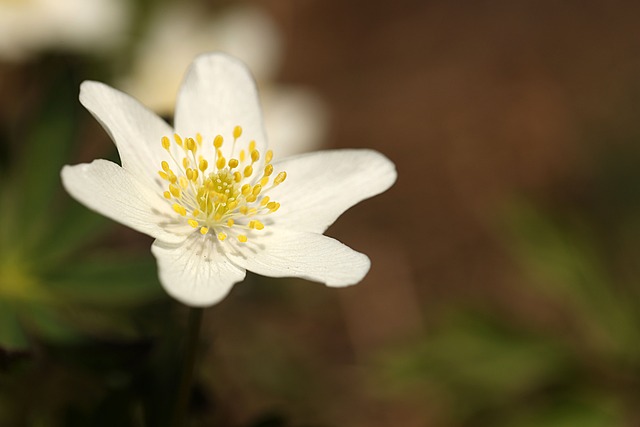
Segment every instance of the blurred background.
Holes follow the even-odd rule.
[[[381,151],[396,163],[400,178],[391,190],[348,211],[326,232],[372,258],[372,270],[360,285],[338,290],[295,279],[278,280],[249,275],[222,303],[206,310],[190,411],[192,426],[280,426],[607,427],[640,425],[640,285],[638,280],[640,241],[640,5],[631,1],[497,1],[493,2],[288,0],[245,1],[3,0],[0,9],[0,426],[164,426],[169,421],[181,366],[186,309],[166,296],[158,284],[149,238],[94,214],[65,195],[59,180],[60,166],[118,156],[107,135],[77,101],[80,81],[101,80],[133,95],[170,121],[180,77],[196,54],[219,49],[247,61],[260,86],[270,141],[277,156],[326,148],[367,147]]]

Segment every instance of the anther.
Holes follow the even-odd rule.
[[[280,184],[286,179],[287,175],[285,171],[283,171],[279,173],[278,174],[274,180],[274,186],[276,186]]]
[[[186,214],[186,209],[182,206],[176,203],[173,206],[174,211],[175,211],[182,216],[185,216]]]
[[[221,232],[217,234],[217,236],[220,241],[224,241],[226,239],[227,235],[225,233]]]
[[[242,134],[243,129],[242,128],[241,126],[235,126],[233,131],[233,135],[234,139],[238,139]]]
[[[169,150],[170,146],[170,141],[168,137],[164,136],[161,138],[161,142],[164,149]]]
[[[194,228],[197,228],[199,225],[198,221],[191,219],[189,219],[188,222],[189,225]]]
[[[220,156],[216,162],[216,167],[220,170],[224,168],[226,164],[226,160],[224,157]]]
[[[254,162],[258,161],[260,157],[260,153],[256,150],[255,149],[251,151],[251,154],[252,162]]]
[[[208,227],[201,227],[200,232],[203,235],[207,234],[208,230],[209,230]]]
[[[214,140],[213,144],[216,149],[219,149],[223,144],[223,138],[221,135],[217,135],[214,139]]]
[[[237,238],[239,242],[243,243],[247,242],[247,236],[245,235],[238,235]]]
[[[237,159],[233,159],[233,158],[229,160],[228,164],[231,169],[232,169],[238,166],[239,163]]]
[[[252,172],[253,174],[253,170],[252,166],[248,165],[250,166],[246,166],[244,170],[244,176],[247,177],[251,176]]]

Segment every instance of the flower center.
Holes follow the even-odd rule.
[[[214,234],[218,240],[223,241],[232,236],[242,243],[247,242],[248,234],[265,229],[262,217],[278,210],[280,204],[271,200],[267,193],[271,189],[281,184],[286,178],[286,172],[282,171],[273,177],[274,169],[271,163],[273,155],[271,149],[265,153],[265,165],[261,173],[256,173],[255,167],[262,154],[255,148],[255,141],[250,141],[247,150],[241,148],[237,158],[233,157],[236,146],[242,134],[242,127],[236,126],[233,131],[233,145],[229,161],[223,155],[221,149],[225,139],[220,135],[216,136],[212,142],[215,152],[213,159],[205,159],[202,154],[203,137],[199,134],[194,137],[183,138],[177,134],[173,134],[173,141],[167,136],[162,137],[162,146],[169,154],[172,165],[166,161],[161,161],[160,177],[168,183],[163,196],[172,203],[172,207],[179,217],[203,235]]]

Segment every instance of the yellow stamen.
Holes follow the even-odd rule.
[[[243,130],[241,126],[235,126],[233,131],[233,135],[234,139],[238,139],[242,134]]]
[[[286,179],[287,175],[285,171],[283,171],[279,173],[278,174],[274,180],[274,184],[272,185],[276,186],[280,184]]]
[[[174,211],[175,211],[182,216],[185,216],[186,214],[186,209],[182,206],[179,204],[175,203],[173,206]]]

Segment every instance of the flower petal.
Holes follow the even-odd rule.
[[[173,225],[175,214],[172,214],[167,203],[151,190],[141,183],[126,170],[114,163],[104,160],[96,160],[91,163],[63,167],[61,174],[63,184],[65,188],[73,197],[93,210],[135,230],[159,239],[175,242],[183,240],[185,226]]]
[[[81,84],[80,101],[101,124],[108,133],[116,145],[124,168],[143,181],[161,185],[157,174],[161,161],[165,159],[165,154],[161,145],[161,136],[171,136],[173,132],[172,128],[154,113],[149,110],[132,97],[99,82],[86,81]]]
[[[203,307],[213,305],[222,300],[229,292],[235,283],[243,280],[246,274],[245,270],[231,263],[227,257],[221,252],[219,242],[194,232],[182,244],[172,244],[159,241],[155,241],[151,249],[158,262],[159,277],[164,288],[172,297],[189,306]]]
[[[270,197],[281,204],[280,209],[269,217],[276,222],[297,230],[321,233],[330,225],[346,210],[361,201],[385,191],[395,182],[397,175],[394,164],[384,156],[376,151],[364,149],[346,149],[315,152],[293,157],[274,163],[275,171],[286,171],[287,179],[281,185],[270,190]]]
[[[281,229],[269,228],[264,235],[250,237],[247,243],[235,243],[229,242],[230,248],[233,244],[233,249],[227,251],[227,255],[233,263],[252,272],[271,277],[299,277],[324,283],[328,286],[339,287],[356,284],[365,276],[370,267],[370,262],[367,256],[353,250],[334,239],[320,234]]]
[[[263,128],[261,111],[255,83],[249,71],[243,63],[225,54],[216,53],[200,55],[192,64],[181,87],[178,97],[175,116],[175,127],[178,133],[184,136],[192,136],[199,132],[207,143],[202,145],[213,152],[210,141],[218,134],[225,138],[225,143],[222,148],[223,155],[229,159],[231,153],[233,129],[237,124],[243,128],[242,141],[255,140],[257,149],[264,154],[266,139]]]

